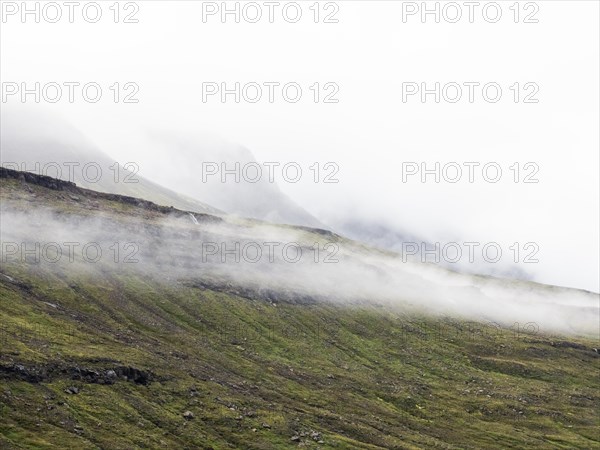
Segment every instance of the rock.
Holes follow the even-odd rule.
[[[77,394],[79,393],[79,389],[76,387],[72,386],[65,389],[65,393],[70,394]]]
[[[73,369],[72,378],[78,380],[82,380],[86,382],[93,383],[97,383],[100,379],[100,373],[95,370],[77,367]]]
[[[272,427],[268,424],[263,422],[262,425],[263,429],[264,428],[270,429]]]
[[[300,436],[296,435],[292,437],[291,440],[294,441],[298,441],[300,440]]]
[[[19,180],[23,183],[27,183],[39,185],[46,187],[50,189],[59,190],[71,189],[76,188],[75,183],[52,178],[48,176],[8,169],[4,167],[0,167],[0,178],[11,178]]]
[[[191,411],[188,410],[183,413],[183,417],[187,420],[191,420],[194,419],[195,416],[194,415]]]
[[[137,384],[148,385],[152,379],[152,374],[148,372],[136,368],[130,367],[119,367],[115,369],[116,374],[126,380],[131,381]]]

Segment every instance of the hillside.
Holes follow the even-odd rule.
[[[26,171],[74,182],[79,186],[97,191],[146,199],[160,205],[214,214],[226,213],[278,223],[312,226],[323,226],[320,222],[282,192],[278,186],[281,178],[269,182],[265,166],[265,175],[250,183],[243,176],[236,183],[234,177],[229,174],[228,182],[222,182],[221,174],[203,177],[204,163],[231,169],[237,166],[258,165],[254,155],[246,148],[221,141],[207,142],[207,137],[191,135],[186,138],[164,132],[153,131],[148,142],[138,144],[147,151],[159,151],[162,157],[140,164],[136,162],[115,161],[101,148],[93,143],[75,127],[59,117],[9,108],[3,115],[0,125],[0,164],[7,169]],[[167,165],[158,161],[169,161]]]
[[[460,274],[424,265],[398,264],[393,254],[372,249],[324,230],[284,226],[159,206],[144,200],[87,190],[59,180],[0,169],[2,264],[0,272],[0,448],[190,448],[320,448],[324,449],[503,448],[596,448],[600,446],[598,323],[598,295],[576,290]],[[300,261],[221,262],[222,255],[211,251],[211,243],[246,244],[266,241],[295,242],[311,256]],[[65,249],[64,242],[96,243],[105,253],[93,264],[76,251],[73,258],[57,258],[52,242]],[[337,264],[323,264],[332,245],[337,249]],[[43,250],[23,255],[21,243],[34,250],[36,241]],[[315,243],[322,251],[316,264],[310,250]],[[133,254],[126,244],[135,244]]]
[[[280,189],[280,184],[286,182],[282,176],[282,167],[277,167],[270,176],[269,170],[262,160],[260,163],[248,148],[205,136],[157,132],[152,134],[149,143],[161,157],[145,165],[145,173],[149,173],[152,179],[190,197],[200,200],[230,214],[277,223],[323,227],[322,223],[293,200]],[[169,160],[168,168],[159,162],[164,160]],[[304,166],[304,176],[308,176],[309,169]],[[234,167],[239,167],[237,181]]]
[[[47,175],[76,183],[80,186],[102,192],[144,198],[160,205],[218,214],[221,210],[198,200],[193,196],[187,196],[156,183],[139,174],[140,167],[135,163],[117,162],[90,141],[73,126],[56,117],[10,109],[3,112],[0,131],[0,144],[1,148],[0,161],[2,167],[15,170],[26,170],[41,175]]]

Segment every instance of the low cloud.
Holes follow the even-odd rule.
[[[542,332],[556,332],[572,334],[598,334],[599,295],[583,291],[554,287],[528,282],[457,273],[432,264],[402,260],[397,253],[380,251],[329,233],[236,219],[208,220],[206,216],[197,216],[197,225],[188,214],[152,217],[121,212],[83,209],[67,214],[64,209],[40,208],[23,210],[8,200],[3,202],[1,239],[2,265],[10,271],[11,264],[26,264],[34,270],[51,270],[66,274],[81,273],[100,278],[113,271],[126,271],[136,275],[150,277],[158,282],[205,287],[243,296],[273,301],[316,302],[335,302],[348,305],[365,304],[381,305],[399,310],[493,322],[506,326],[516,323],[537,327]],[[102,258],[93,262],[98,248],[102,250]],[[56,260],[58,247],[64,253]],[[69,248],[75,249],[71,254],[64,251]]]

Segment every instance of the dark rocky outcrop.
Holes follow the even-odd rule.
[[[53,363],[29,365],[19,363],[10,365],[0,365],[0,379],[5,379],[20,380],[32,383],[38,383],[45,382],[60,378],[65,378],[91,384],[112,384],[119,380],[129,381],[137,384],[148,385],[156,378],[151,372],[128,366],[119,366],[107,368],[82,368],[78,366],[65,366],[57,363]],[[69,392],[73,394],[78,392]]]
[[[177,217],[188,216],[191,212],[198,222],[222,222],[221,218],[214,215],[180,210],[170,206],[162,206],[147,200],[142,199],[129,196],[99,192],[79,187],[75,183],[43,175],[0,167],[0,178],[13,179],[19,180],[23,183],[35,185],[54,190],[69,192],[70,198],[74,201],[79,202],[82,197],[94,199],[100,199],[117,202],[133,206],[147,210],[176,216]]]
[[[75,183],[29,172],[12,170],[4,167],[0,167],[0,178],[10,178],[20,180],[21,182],[38,185],[47,188],[55,190],[67,190],[76,189]]]

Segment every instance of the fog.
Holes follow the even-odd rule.
[[[113,162],[138,164],[140,177],[228,212],[282,222],[322,224],[332,228],[358,218],[367,231],[381,224],[395,233],[410,235],[424,242],[498,242],[508,256],[512,245],[537,244],[536,263],[469,264],[460,270],[513,276],[542,283],[600,291],[599,136],[599,49],[598,2],[543,2],[535,23],[516,23],[506,2],[502,19],[494,24],[481,19],[453,23],[402,19],[402,2],[340,2],[336,23],[315,23],[308,8],[300,22],[221,23],[217,16],[202,22],[202,2],[139,2],[138,23],[115,23],[106,3],[103,19],[95,24],[80,19],[57,22],[21,22],[18,14],[7,18],[0,29],[0,77],[5,84],[99,83],[105,95],[96,103],[83,101],[79,89],[73,103],[65,97],[55,103],[15,94],[2,99],[0,121],[8,117],[10,108],[22,105],[70,122],[78,135],[28,124],[30,136],[52,133],[54,142],[70,144],[81,137]],[[280,181],[275,185],[201,183],[194,175],[223,142],[227,150],[222,160],[254,158],[257,162],[299,163],[307,175],[297,183]],[[427,163],[498,163],[504,174],[497,184],[483,181],[478,170],[476,182],[420,182],[418,175],[402,182],[402,166],[406,162]],[[496,104],[482,101],[479,89],[476,102],[421,102],[418,94],[403,102],[403,83],[499,83],[505,95]],[[281,100],[280,90],[276,102],[223,101],[219,94],[206,98],[202,83],[255,83],[299,83],[305,94],[296,104]],[[308,168],[316,162],[322,165],[332,161],[339,166],[338,183],[315,183]],[[532,172],[523,167],[529,163],[537,164],[536,183],[514,183],[511,168],[517,162],[521,180]],[[326,82],[338,85],[337,103],[324,103]],[[526,82],[537,86],[536,103],[523,103]],[[124,103],[126,82],[137,84],[136,103]],[[119,83],[121,98],[114,102],[114,83]],[[320,101],[314,102],[314,83],[319,83]],[[241,147],[252,153],[234,156]],[[515,82],[521,97],[514,101]]]
[[[104,211],[68,213],[40,205],[24,211],[9,201],[3,202],[1,242],[3,272],[10,276],[12,265],[26,266],[35,271],[54,271],[68,278],[83,275],[93,282],[128,276],[142,277],[145,282],[212,289],[263,301],[304,303],[331,302],[342,304],[383,306],[397,312],[447,316],[511,326],[515,323],[545,333],[598,335],[599,295],[577,290],[551,287],[526,282],[468,275],[450,271],[435,265],[402,260],[398,255],[373,249],[333,234],[318,234],[307,230],[238,219],[211,220],[199,215],[197,225],[186,213],[153,218]]]
[[[1,127],[2,134],[0,141],[2,148],[0,162],[4,167],[26,170],[68,180],[90,189],[144,198],[162,205],[200,212],[221,213],[259,219],[275,223],[292,224],[331,229],[347,237],[361,241],[378,248],[401,253],[416,254],[422,262],[433,262],[447,268],[469,273],[538,281],[540,268],[546,268],[547,247],[539,244],[540,240],[520,242],[515,249],[515,242],[494,234],[481,233],[490,240],[476,240],[460,232],[428,233],[426,228],[408,229],[389,219],[386,215],[369,210],[359,211],[357,205],[336,204],[318,218],[311,215],[280,190],[279,186],[285,183],[280,163],[274,168],[269,167],[269,162],[257,161],[250,150],[209,133],[152,130],[139,145],[152,155],[141,172],[136,162],[134,171],[126,169],[131,163],[115,160],[62,117],[24,107],[6,107]],[[498,259],[486,257],[481,248],[491,244],[502,254]],[[461,253],[457,258],[439,256],[446,247],[457,247]],[[474,242],[478,248],[472,256],[466,244]],[[589,246],[580,250],[586,254],[594,251],[590,240]],[[258,182],[246,179],[259,173]],[[328,190],[337,182],[323,186]],[[152,182],[141,174],[150,174]],[[93,165],[92,170],[83,170],[88,165]],[[412,216],[423,211],[419,207]],[[568,261],[562,260],[566,270]],[[315,175],[312,171],[304,176]],[[89,180],[98,174],[98,179]]]

